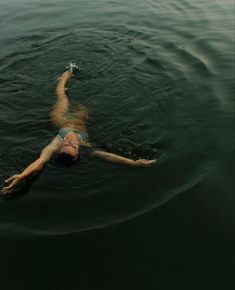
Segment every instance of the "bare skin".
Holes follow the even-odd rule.
[[[11,177],[5,181],[8,185],[3,188],[1,192],[3,194],[8,194],[14,191],[19,184],[28,177],[41,171],[45,165],[55,153],[62,152],[67,153],[74,157],[78,156],[80,145],[90,147],[89,143],[82,141],[80,136],[76,133],[70,132],[62,140],[56,137],[41,151],[39,158],[27,167],[20,173]],[[51,120],[54,126],[58,129],[64,128],[69,128],[74,130],[87,131],[86,124],[86,120],[89,118],[85,107],[77,113],[77,119],[69,120],[65,117],[69,109],[69,99],[65,92],[67,84],[73,73],[69,71],[65,71],[60,77],[56,89],[57,101],[54,106],[51,113]],[[90,155],[94,157],[98,157],[110,162],[128,165],[134,167],[147,167],[152,165],[157,161],[144,159],[134,160],[123,157],[119,155],[99,150],[95,150]]]

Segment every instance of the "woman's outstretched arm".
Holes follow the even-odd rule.
[[[43,168],[47,161],[49,160],[53,153],[55,153],[58,149],[62,141],[57,138],[55,138],[52,142],[41,151],[40,157],[31,164],[26,168],[19,174],[13,176],[6,180],[5,179],[5,183],[8,183],[8,186],[3,187],[2,191],[0,192],[4,195],[10,193],[15,190],[16,187],[24,180],[28,177],[36,173],[39,173]]]
[[[156,161],[155,159],[151,160],[143,159],[134,160],[115,154],[103,151],[95,150],[90,156],[99,157],[107,161],[117,163],[124,164],[135,167],[147,167],[152,165],[157,162]]]

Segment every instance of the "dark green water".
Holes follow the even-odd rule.
[[[0,89],[1,181],[24,168],[37,157],[40,151],[56,134],[50,124],[48,114],[55,101],[54,88],[66,62],[71,59],[77,61],[81,67],[80,80],[74,79],[69,84],[70,100],[74,103],[83,102],[89,107],[93,118],[89,126],[91,139],[98,144],[109,146],[110,150],[131,157],[158,157],[158,164],[148,169],[134,169],[90,159],[83,162],[78,168],[62,169],[49,164],[40,176],[30,187],[28,193],[16,199],[0,201],[0,285],[1,289],[48,290],[126,289],[130,290],[181,289],[234,289],[234,236],[235,230],[234,163],[235,159],[234,110],[234,4],[232,0],[201,1],[181,0],[177,1],[151,0],[90,1],[80,0],[63,1],[59,0],[0,0]]]

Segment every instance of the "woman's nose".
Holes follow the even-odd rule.
[[[71,142],[71,146],[75,148],[79,147],[77,146],[79,145],[75,142]]]

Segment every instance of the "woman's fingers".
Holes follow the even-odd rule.
[[[6,183],[8,183],[12,181],[13,179],[14,181],[15,176],[13,176],[5,180]]]
[[[17,181],[18,180],[14,180],[10,185],[3,188],[3,190],[8,190],[6,191],[10,190],[16,185]]]
[[[14,190],[14,189],[18,184],[20,182],[20,178],[19,175],[15,175],[11,177],[5,181],[7,183],[12,182],[7,186],[3,187],[2,191],[1,192],[2,194],[6,194],[9,193]]]
[[[147,167],[152,165],[157,162],[156,161],[154,158],[154,160],[142,159],[138,159],[140,160],[136,160],[135,163],[136,166],[145,167]]]
[[[18,175],[14,175],[6,180],[4,181],[8,183],[12,181],[12,180],[19,179],[20,178],[20,174],[16,174]]]
[[[11,177],[4,181],[7,183],[8,183],[14,180],[15,179],[20,177],[20,175],[19,174],[15,175]]]
[[[144,160],[144,162],[146,166],[150,166],[154,164],[155,162],[156,164],[156,160],[155,159],[153,160]]]
[[[10,186],[5,187],[2,189],[2,193],[3,195],[6,194],[11,193],[14,189],[16,185],[15,184],[11,184]]]
[[[150,160],[149,159],[148,164],[152,164],[156,163],[156,159],[152,160]]]
[[[6,186],[8,187],[4,187],[1,192],[3,195],[10,193],[12,191],[12,187],[10,186]]]

